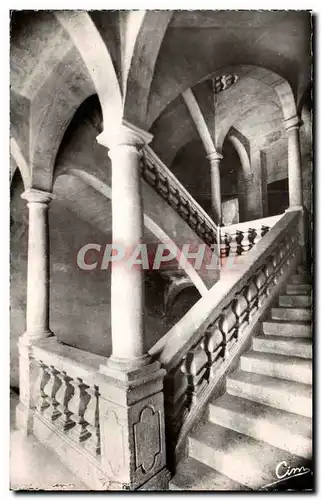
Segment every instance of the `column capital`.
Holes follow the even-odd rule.
[[[215,161],[219,162],[223,159],[223,155],[222,155],[218,152],[217,151],[213,151],[213,152],[207,155],[206,158],[211,161]]]
[[[153,139],[153,135],[146,131],[136,126],[125,120],[122,120],[122,123],[116,126],[114,130],[104,130],[97,138],[98,143],[110,149],[114,148],[121,145],[133,146],[140,149],[145,145],[150,143]]]
[[[299,129],[303,123],[301,119],[296,115],[292,117],[285,120],[284,121],[285,130],[288,131],[295,129]]]
[[[48,204],[51,200],[55,198],[55,195],[52,193],[32,188],[29,188],[21,194],[21,198],[26,199],[29,203],[33,203]]]

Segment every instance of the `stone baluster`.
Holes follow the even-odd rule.
[[[225,357],[226,343],[226,338],[224,332],[221,331],[219,327],[219,319],[208,326],[206,333],[206,351],[208,355],[208,362],[210,366],[210,370],[209,377],[210,381],[215,376],[218,369],[223,362]]]
[[[187,398],[188,404],[192,405],[196,404],[207,383],[206,375],[207,373],[207,366],[208,358],[206,353],[202,342],[199,342],[198,344],[189,350],[185,358],[185,362],[182,366],[182,371],[186,374],[188,382],[187,393]]]
[[[235,238],[237,247],[236,248],[236,253],[238,256],[243,254],[244,253],[244,249],[243,242],[245,235],[242,231],[236,230],[236,234]]]
[[[260,307],[265,299],[266,295],[266,287],[265,287],[267,279],[264,270],[265,266],[263,266],[257,273],[255,279],[255,284],[257,288],[258,292],[258,295],[257,306]]]
[[[234,313],[232,307],[231,302],[223,311],[220,318],[219,326],[220,330],[226,338],[226,357],[229,356],[229,352],[231,348],[237,340],[238,335],[238,331],[236,317]]]
[[[85,446],[89,451],[95,455],[100,454],[100,438],[99,415],[99,395],[97,387],[87,387],[86,392],[90,399],[87,404],[84,414],[84,421],[87,423],[86,430],[88,433],[88,438],[85,442]]]
[[[258,291],[256,286],[252,279],[249,284],[244,288],[243,293],[245,298],[247,302],[247,313],[246,318],[249,323],[252,319],[257,309],[258,299]]]
[[[265,225],[261,225],[261,237],[264,237],[270,229],[270,227]]]
[[[61,383],[57,375],[59,373],[54,366],[50,365],[52,366],[46,367],[46,371],[49,377],[48,381],[44,387],[44,392],[47,397],[46,402],[48,402],[48,406],[45,410],[45,415],[48,419],[53,421],[57,419],[60,415],[58,408],[59,404],[55,397]]]
[[[249,228],[248,231],[248,250],[250,250],[255,244],[256,239],[257,235],[257,231],[255,229],[251,228]]]
[[[231,238],[229,243],[230,249],[229,255],[231,256],[235,256],[238,255],[238,244],[236,239],[237,237],[237,231],[236,233],[230,234],[230,238]]]
[[[274,269],[273,260],[271,257],[264,267],[264,272],[266,277],[265,292],[266,296],[269,296],[270,292],[273,290],[274,286]]]
[[[232,310],[235,315],[236,319],[236,338],[238,339],[243,332],[247,325],[247,312],[248,304],[246,298],[240,292],[235,299],[232,304]]]
[[[73,395],[73,387],[71,383],[72,379],[64,371],[56,375],[60,380],[61,384],[56,394],[55,400],[59,403],[57,409],[60,413],[59,417],[57,421],[57,425],[61,427],[63,431],[67,431],[75,425],[75,422],[71,418],[72,412],[69,408],[69,401]]]
[[[178,435],[183,424],[187,416],[188,412],[187,394],[188,380],[186,375],[182,369],[182,365],[186,362],[183,359],[178,365],[167,374],[164,381],[165,405],[165,419],[167,431],[166,438],[167,436],[167,443],[168,449],[175,447]]]
[[[39,369],[37,381],[35,385],[37,391],[39,389],[38,398],[36,393],[36,409],[40,412],[42,412],[51,405],[48,401],[49,397],[44,390],[44,388],[50,379],[49,369],[40,359],[37,363]]]
[[[227,233],[224,233],[221,238],[221,257],[225,258],[228,257],[229,254],[231,249],[230,244],[231,240],[232,240],[231,236]]]
[[[70,383],[73,387],[73,394],[69,402],[69,408],[72,413],[70,418],[75,424],[69,432],[72,437],[79,443],[80,443],[89,436],[86,430],[86,424],[84,420],[84,414],[86,407],[87,402],[84,398],[84,393],[86,386],[81,378],[71,379]]]

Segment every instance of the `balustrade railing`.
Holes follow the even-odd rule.
[[[222,258],[230,256],[240,256],[252,249],[261,239],[280,219],[283,215],[279,215],[275,216],[232,225],[231,226],[221,227],[220,234],[220,254]]]
[[[301,255],[299,243],[300,212],[287,212],[262,240],[248,254],[248,258],[237,266],[231,273],[214,285],[166,335],[150,350],[150,354],[161,362],[167,373],[165,380],[165,410],[167,430],[167,437],[170,441],[170,448],[175,448],[192,424],[197,410],[203,405],[224,373],[234,356],[251,332],[259,318],[271,302],[277,291],[299,260]]]
[[[99,391],[98,380],[99,365],[105,358],[88,353],[86,355],[88,362],[84,359],[82,351],[61,344],[54,339],[49,339],[40,342],[33,347],[33,359],[34,369],[37,373],[36,381],[34,387],[34,403],[35,411],[38,415],[49,427],[63,435],[65,439],[72,441],[75,446],[84,451],[99,463],[101,451],[100,436],[99,401]],[[80,352],[80,361],[75,361],[75,357],[79,356]]]
[[[210,246],[219,242],[219,228],[204,210],[182,185],[174,175],[158,157],[148,145],[143,150],[141,165],[141,174],[143,178],[180,216],[207,245]]]

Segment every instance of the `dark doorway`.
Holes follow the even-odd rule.
[[[276,181],[267,185],[267,190],[268,212],[268,216],[278,215],[284,212],[289,206],[288,178]]]

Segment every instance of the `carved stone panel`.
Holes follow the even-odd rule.
[[[141,468],[144,473],[149,472],[154,467],[157,456],[161,453],[160,418],[160,412],[155,410],[153,406],[146,406],[141,412],[139,421],[133,426],[134,430],[135,459],[136,463],[136,469]]]

